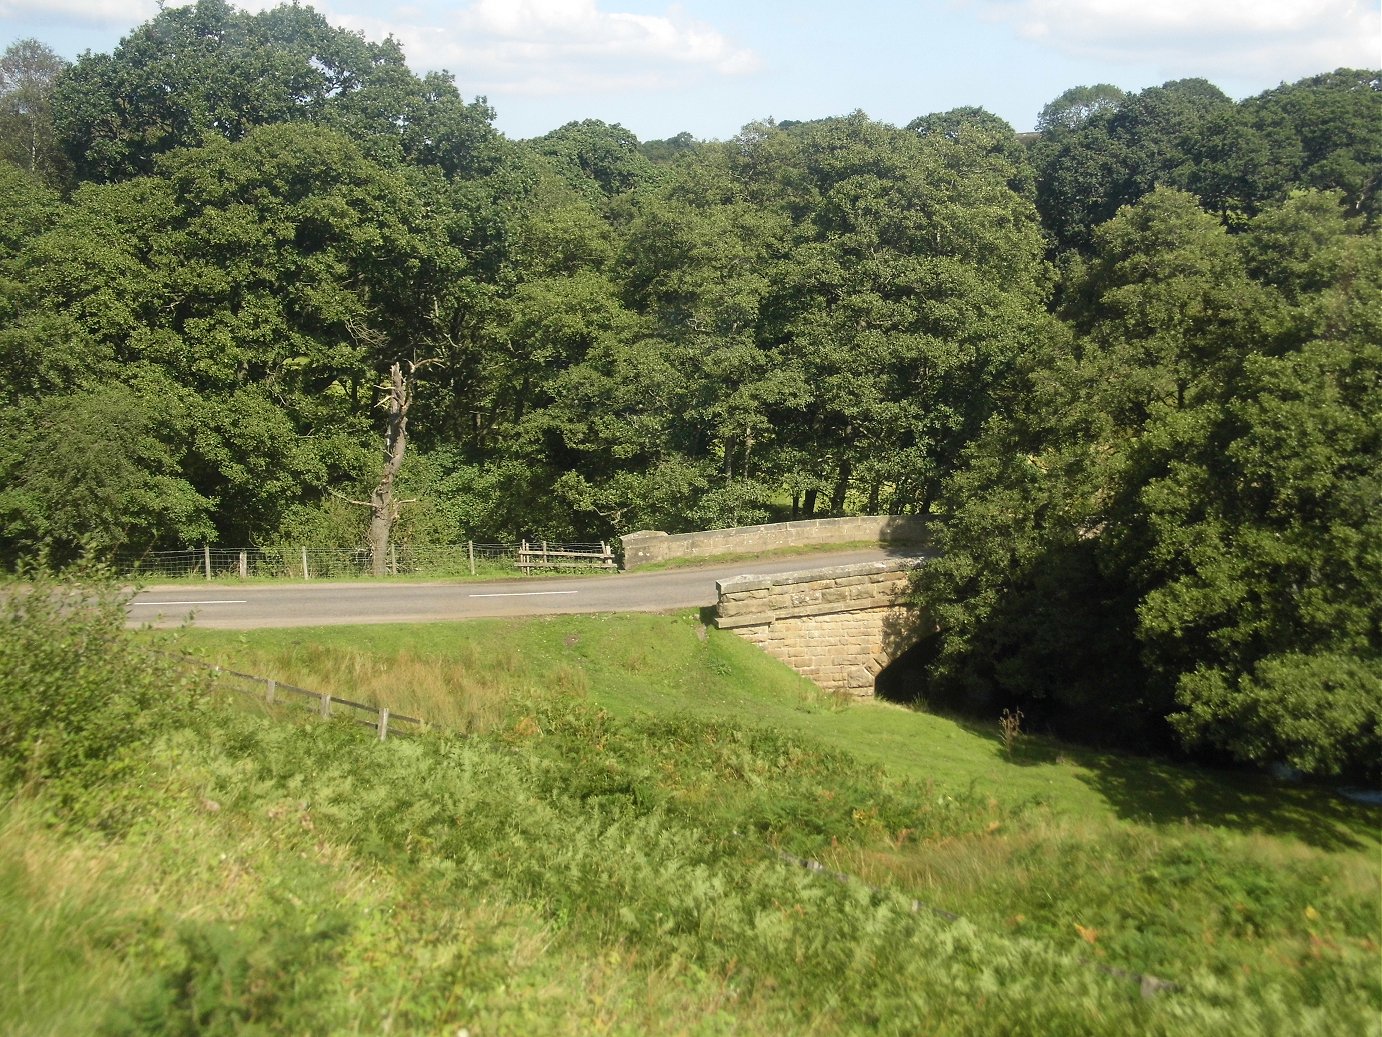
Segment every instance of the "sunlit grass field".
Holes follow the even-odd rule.
[[[208,660],[421,717],[441,728],[466,731],[489,729],[506,718],[515,700],[550,694],[585,701],[618,717],[678,713],[741,721],[809,737],[846,752],[893,778],[980,791],[1012,805],[1038,800],[1057,813],[1083,819],[1178,825],[1201,823],[1232,836],[1256,832],[1322,847],[1374,853],[1382,846],[1382,813],[1342,799],[1331,790],[1273,781],[1262,774],[1175,765],[1150,757],[1100,752],[1025,736],[1010,754],[1001,741],[998,715],[989,723],[943,717],[878,701],[838,700],[735,636],[703,626],[695,611],[671,615],[630,614],[234,632],[189,629],[180,634],[185,651]]]
[[[17,1033],[472,1033],[1322,1034],[1379,1032],[1379,814],[1320,789],[1021,738],[1009,750],[993,722],[964,722],[878,703],[836,701],[742,641],[685,613],[230,633],[184,630],[175,650],[429,720],[430,734],[377,743],[367,730],[216,693],[150,755],[135,781],[97,790],[56,821],[43,794],[18,796],[0,816],[0,1014]]]

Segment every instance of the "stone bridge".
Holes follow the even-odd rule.
[[[717,582],[718,602],[713,611],[712,624],[749,640],[827,690],[863,697],[873,696],[877,675],[930,632],[924,618],[906,605],[910,572],[925,560],[913,557],[847,566],[814,569],[769,576],[743,576]]]
[[[623,567],[630,570],[669,560],[708,560],[738,553],[750,554],[784,549],[856,542],[866,542],[884,545],[922,545],[928,540],[928,521],[925,517],[880,515],[801,520],[678,534],[647,530],[627,534],[622,537]]]

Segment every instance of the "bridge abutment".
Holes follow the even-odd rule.
[[[907,604],[910,572],[923,562],[918,557],[763,576],[743,576],[717,583],[718,600],[712,624],[747,639],[827,690],[863,697],[873,696],[876,676],[928,632],[923,618]]]

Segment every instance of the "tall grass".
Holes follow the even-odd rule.
[[[994,933],[1034,939],[1103,962],[1172,979],[1201,968],[1217,974],[1248,968],[1264,983],[1320,994],[1337,968],[1349,976],[1378,951],[1376,819],[1317,790],[1273,787],[1249,776],[1180,768],[1158,761],[1111,757],[1033,738],[1007,753],[997,733],[880,705],[840,706],[739,641],[714,631],[697,636],[694,616],[670,617],[577,617],[408,628],[413,653],[438,667],[493,668],[498,696],[488,730],[537,733],[544,703],[587,702],[640,725],[634,760],[619,764],[642,773],[664,736],[672,745],[657,752],[656,799],[673,789],[684,808],[705,817],[733,817],[735,825],[900,894],[964,915]],[[820,777],[807,794],[771,779],[774,744],[764,729],[835,746],[867,766],[850,774],[871,774],[868,794],[852,799],[839,772]],[[239,644],[269,666],[296,641],[321,657],[393,659],[399,633],[374,628],[349,632],[263,632]],[[713,764],[692,765],[703,747],[663,732],[645,711],[715,718],[696,737],[716,741],[717,724],[748,725],[727,743],[739,746]],[[886,774],[904,780],[925,811],[892,815],[881,805]],[[964,830],[930,829],[945,812],[968,819]],[[335,679],[319,664],[317,679]]]
[[[266,676],[315,691],[325,691],[367,704],[387,706],[391,711],[424,718],[430,725],[466,733],[493,729],[502,719],[513,698],[512,678],[520,666],[512,647],[459,644],[454,655],[442,659],[422,657],[411,648],[398,648],[385,653],[299,642],[268,653],[256,654],[238,663]]]
[[[954,908],[995,931],[1041,937],[1136,971],[1174,977],[1201,969],[1222,973],[1246,968],[1263,980],[1286,983],[1319,1000],[1338,971],[1363,971],[1378,959],[1377,869],[1364,858],[1352,855],[1325,857],[1296,843],[1259,837],[1237,842],[1212,831],[1193,830],[1173,835],[1139,827],[1046,816],[962,838],[894,846],[836,847],[823,853],[824,861],[880,886],[923,896],[935,903]]]
[[[207,658],[249,672],[421,717],[436,726],[459,731],[489,730],[519,703],[550,696],[589,699],[621,716],[649,710],[698,710],[733,713],[748,701],[769,710],[817,713],[837,709],[838,701],[738,640],[708,634],[693,614],[674,616],[627,615],[546,617],[527,621],[483,620],[474,622],[327,628],[306,632],[292,628],[238,633],[192,629],[183,632],[183,644]]]
[[[1236,838],[1258,835],[1306,842],[1321,849],[1353,853],[1373,868],[1382,843],[1376,810],[1340,799],[1327,789],[1281,784],[1251,773],[1190,767],[1128,754],[1110,754],[1026,736],[1012,754],[1005,753],[995,723],[978,725],[878,702],[849,702],[835,699],[731,633],[702,628],[695,613],[673,615],[553,616],[532,619],[231,632],[191,629],[182,634],[188,650],[237,668],[403,711],[400,701],[440,726],[481,731],[509,710],[515,720],[535,697],[579,698],[621,717],[682,712],[761,725],[831,745],[892,775],[955,790],[977,789],[1007,805],[1041,802],[1057,815],[1093,821],[1125,822],[1175,833],[1198,823]],[[484,688],[474,719],[446,720],[467,683]],[[378,677],[404,659],[419,662],[421,671],[406,681]]]
[[[648,1033],[689,1018],[691,1033],[780,1032],[794,1018],[770,1000],[740,998],[727,980],[653,958],[638,948],[575,943],[538,905],[513,901],[498,887],[461,898],[428,867],[384,866],[298,795],[326,792],[313,781],[284,796],[283,782],[260,782],[247,790],[244,753],[262,737],[284,749],[312,730],[285,732],[275,722],[240,713],[228,716],[217,740],[228,756],[191,737],[177,738],[158,753],[166,768],[142,820],[113,840],[52,823],[39,800],[15,799],[0,809],[0,1019],[14,1037],[64,1037],[71,1034],[409,1033],[469,1030],[473,1033]]]
[[[121,931],[114,892],[104,874],[120,856],[119,850],[83,847],[52,836],[37,817],[38,811],[11,806],[0,811],[0,934],[0,994],[0,1018],[5,1019],[7,1032],[56,1037],[97,1031],[111,997],[130,982],[132,969],[106,949]]]
[[[264,716],[216,699],[148,732],[135,768],[101,772],[89,798],[122,802],[123,824],[92,831],[84,813],[54,812],[56,784],[28,784],[0,810],[0,921],[22,939],[0,941],[0,1002],[19,1033],[470,1033],[1295,1034],[1377,1033],[1382,990],[1377,973],[1376,859],[1347,843],[1348,815],[1280,839],[1259,834],[1270,811],[1248,824],[1128,820],[1121,811],[1144,774],[1203,790],[1207,784],[1133,762],[1121,780],[1104,777],[1104,809],[1081,813],[1092,794],[1083,770],[1021,751],[1008,760],[996,738],[901,712],[841,709],[744,645],[676,616],[425,627],[241,636],[221,642],[224,659],[286,680],[357,697],[368,687],[399,709],[396,672],[410,669],[431,706],[462,700],[450,729],[380,744],[352,723]],[[1128,974],[1150,970],[1176,988],[1146,999]],[[844,881],[785,862],[781,850],[857,875]],[[890,765],[891,742],[857,732],[894,736],[907,752]]]
[[[1178,993],[1144,1002],[1135,984],[1092,968],[1089,961],[1135,965],[1097,941],[1104,918],[1083,913],[1104,903],[1104,879],[1092,880],[1093,901],[1063,891],[1078,860],[1057,857],[1031,862],[1029,900],[1063,901],[1094,942],[1067,923],[1022,930],[912,911],[909,894],[872,893],[864,884],[835,882],[783,864],[768,848],[777,842],[804,854],[859,853],[888,843],[924,847],[983,841],[1009,825],[1040,840],[1041,810],[1013,811],[985,797],[889,783],[847,756],[767,731],[687,717],[621,721],[577,702],[548,704],[494,737],[371,744],[346,728],[250,728],[248,717],[215,739],[235,751],[220,758],[208,783],[229,811],[251,811],[266,797],[307,803],[313,830],[394,874],[415,873],[431,898],[458,904],[491,897],[535,909],[572,948],[618,948],[662,974],[714,977],[767,1011],[822,1032],[943,1033],[1320,1033],[1365,1031],[1378,996],[1357,915],[1320,922],[1332,942],[1355,941],[1358,952],[1326,956],[1310,971],[1275,966],[1225,929],[1218,936],[1237,951],[1221,961],[1168,960]],[[1205,865],[1219,880],[1242,882],[1242,862],[1208,847]],[[1339,892],[1315,911],[1322,918],[1348,898]],[[1213,900],[1213,884],[1200,882],[1202,899]]]
[[[273,720],[240,711],[214,710],[157,750],[156,782],[141,820],[112,841],[49,828],[11,807],[0,831],[0,850],[31,846],[21,879],[4,878],[24,916],[14,930],[45,944],[43,969],[25,964],[17,945],[0,952],[0,998],[49,1007],[22,1015],[19,1032],[87,1031],[91,1020],[114,1033],[405,1032],[649,1033],[1319,1033],[1366,1032],[1378,992],[1359,958],[1329,961],[1304,981],[1243,955],[1229,969],[1183,961],[1170,976],[1182,989],[1145,1002],[1132,982],[1090,968],[1088,943],[912,911],[910,898],[824,878],[783,863],[769,850],[774,843],[816,856],[981,842],[1002,829],[1040,827],[1042,807],[1013,810],[987,798],[889,782],[845,754],[741,724],[686,716],[622,720],[570,699],[542,704],[492,735],[376,742],[349,724]],[[1328,939],[1356,938],[1338,919],[1324,920]],[[1063,874],[1041,863],[1050,890]]]

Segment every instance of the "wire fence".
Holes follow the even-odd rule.
[[[205,545],[180,549],[117,554],[114,563],[116,571],[125,578],[162,580],[236,578],[296,579],[305,580],[367,577],[373,573],[373,557],[368,549],[290,545],[239,548]],[[417,575],[440,576],[529,574],[544,571],[615,570],[618,564],[610,544],[525,541],[515,544],[486,544],[471,542],[452,545],[392,544],[385,560],[384,574],[394,576]]]
[[[426,726],[421,719],[392,712],[386,707],[356,702],[326,693],[302,688],[273,679],[240,672],[187,656],[174,656],[184,666],[208,670],[214,673],[221,686],[242,695],[261,700],[271,706],[299,706],[322,718],[345,715],[375,731],[378,739],[384,742],[390,735],[415,734]]]

